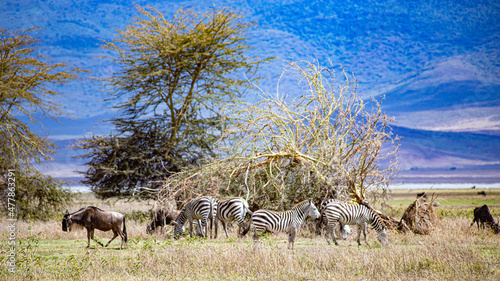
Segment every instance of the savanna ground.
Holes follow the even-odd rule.
[[[356,279],[383,280],[500,280],[500,236],[489,231],[470,227],[473,207],[488,204],[495,218],[500,217],[500,190],[487,190],[487,196],[477,195],[477,190],[436,190],[440,207],[434,208],[441,222],[431,234],[424,236],[388,231],[389,245],[383,248],[376,239],[376,233],[371,229],[368,234],[369,245],[357,246],[355,228],[346,240],[339,241],[340,246],[329,246],[323,237],[315,236],[308,229],[313,223],[304,226],[297,239],[294,250],[287,250],[287,236],[283,234],[266,235],[262,238],[258,249],[254,250],[251,234],[243,239],[238,239],[234,228],[227,239],[220,228],[217,240],[184,237],[179,240],[173,240],[160,233],[150,236],[145,234],[145,216],[137,215],[150,209],[151,202],[100,201],[87,194],[82,196],[70,211],[74,211],[82,206],[96,205],[102,208],[127,213],[127,230],[130,239],[124,250],[119,250],[120,242],[118,238],[107,248],[102,248],[92,241],[90,249],[86,249],[86,234],[85,230],[67,233],[61,231],[61,218],[55,218],[45,222],[18,222],[16,236],[17,272],[14,276],[8,272],[7,255],[9,250],[7,226],[8,222],[4,218],[0,222],[1,231],[0,236],[0,280],[28,279],[69,280],[153,280],[157,279],[178,280],[348,280]],[[392,207],[384,207],[383,212],[399,219],[408,205],[413,202],[418,191],[396,190],[391,193],[389,203]],[[96,236],[103,242],[107,242],[112,234],[96,231]]]

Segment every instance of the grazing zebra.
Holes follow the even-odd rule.
[[[324,212],[325,209],[328,204],[333,202],[340,203],[346,203],[337,199],[326,199],[321,202],[320,206],[320,210],[319,210],[321,214],[320,218],[317,224],[317,234],[320,235],[321,233],[321,229],[324,222],[326,225],[326,229],[328,230],[329,229],[326,218]],[[349,226],[339,223],[338,222],[340,234],[342,239],[347,239],[347,238],[351,231]]]
[[[288,248],[293,250],[293,247],[296,235],[306,217],[310,216],[316,219],[319,218],[320,214],[313,202],[309,199],[298,204],[291,210],[280,212],[268,210],[256,210],[251,217],[251,220],[242,235],[245,235],[249,230],[252,222],[254,225],[255,232],[253,237],[254,241],[254,246],[257,248],[259,236],[267,231],[276,232],[288,232],[289,236],[289,241]]]
[[[198,220],[201,224],[201,228],[204,238],[208,237],[207,236],[208,228],[208,222],[210,219],[210,238],[212,238],[212,224],[216,214],[217,210],[217,202],[213,198],[208,196],[200,197],[199,198],[193,199],[186,204],[179,214],[177,218],[173,223],[175,225],[174,232],[174,238],[177,240],[184,231],[184,225],[187,220],[189,220],[190,228],[190,236],[192,237],[193,224],[193,220]]]
[[[363,230],[364,239],[366,244],[369,245],[366,236],[366,226],[369,222],[377,232],[377,239],[384,245],[387,241],[386,229],[382,222],[376,214],[365,206],[363,205],[362,205],[332,202],[325,206],[324,211],[329,229],[327,229],[326,238],[329,245],[328,234],[331,231],[333,243],[338,246],[333,228],[334,223],[340,223],[348,225],[358,225],[357,241],[360,246],[360,238],[361,230]]]
[[[217,203],[217,215],[215,221],[215,238],[217,238],[218,232],[218,222],[220,219],[227,238],[228,236],[226,223],[236,220],[239,226],[238,233],[240,237],[241,229],[245,227],[244,218],[248,212],[250,216],[254,213],[249,210],[248,202],[242,198],[232,198]]]

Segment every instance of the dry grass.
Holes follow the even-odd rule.
[[[328,245],[323,237],[315,237],[304,229],[297,239],[295,251],[286,250],[286,234],[272,235],[262,238],[259,250],[254,250],[252,238],[241,239],[220,237],[216,240],[206,240],[186,238],[176,241],[164,238],[160,235],[146,236],[143,223],[127,221],[127,229],[130,239],[126,249],[119,251],[119,240],[113,242],[109,248],[102,248],[91,241],[91,249],[86,249],[86,231],[62,233],[60,221],[41,223],[18,222],[18,279],[72,279],[119,280],[123,279],[152,280],[158,279],[181,280],[315,280],[319,279],[340,280],[363,279],[378,280],[455,280],[500,280],[500,236],[470,226],[470,218],[443,217],[439,226],[430,235],[424,236],[388,232],[390,246],[383,248],[376,240],[374,230],[369,231],[368,240],[372,246],[357,246],[352,233],[347,241],[341,241],[338,247]],[[11,279],[7,272],[5,261],[1,262],[0,280]],[[6,253],[7,233],[1,233],[1,252]],[[95,232],[100,239],[109,239],[110,233]],[[6,221],[1,221],[0,226],[2,230],[6,229]]]
[[[145,224],[127,219],[127,230],[130,239],[125,250],[118,250],[121,242],[117,239],[107,248],[102,248],[92,241],[90,249],[86,249],[86,230],[67,233],[62,231],[60,219],[43,222],[17,222],[17,273],[14,277],[7,272],[6,256],[9,250],[8,241],[7,221],[0,219],[0,280],[26,279],[73,280],[154,280],[158,279],[179,280],[368,280],[500,280],[500,235],[495,235],[490,231],[470,227],[473,207],[487,202],[495,218],[500,214],[500,195],[494,190],[486,198],[476,196],[473,191],[461,191],[455,194],[442,191],[438,200],[442,205],[435,210],[441,223],[428,235],[401,234],[395,231],[388,231],[390,245],[384,248],[377,242],[375,231],[370,230],[367,237],[372,246],[357,246],[354,229],[347,241],[340,241],[338,246],[329,246],[323,237],[314,236],[305,225],[298,236],[294,251],[287,250],[287,238],[285,234],[271,235],[262,238],[259,249],[254,250],[251,234],[244,239],[237,239],[234,228],[230,234],[232,238],[226,239],[221,228],[218,239],[207,240],[184,238],[176,241],[159,234],[149,236],[145,234]],[[100,201],[85,193],[70,211],[74,211],[84,206],[93,205],[106,209],[129,213],[133,211],[148,211],[153,202]],[[399,219],[408,205],[404,201],[413,202],[417,191],[400,191],[392,194],[393,200],[388,202],[393,207],[383,212]],[[112,234],[96,231],[96,237],[107,242]]]

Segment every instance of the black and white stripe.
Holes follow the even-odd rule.
[[[193,224],[193,220],[198,220],[201,224],[202,233],[204,238],[208,237],[207,236],[208,228],[208,223],[210,220],[210,238],[212,238],[212,231],[213,221],[215,217],[217,210],[217,202],[211,197],[209,196],[199,197],[200,198],[193,199],[187,203],[181,211],[176,220],[173,224],[175,225],[174,232],[174,238],[177,240],[184,231],[184,225],[187,220],[189,220],[190,226],[190,236],[192,237]]]
[[[317,234],[320,235],[321,233],[322,224],[324,223],[326,226],[327,231],[329,228],[325,215],[324,211],[327,205],[331,203],[346,203],[346,202],[338,200],[339,199],[326,199],[321,202],[319,212],[320,210],[321,215],[319,220],[317,224]],[[340,237],[346,240],[351,231],[350,227],[341,223],[338,223],[339,227]]]
[[[253,237],[255,246],[257,246],[258,240],[260,235],[267,231],[274,232],[288,232],[289,236],[289,243],[288,248],[293,250],[294,241],[297,233],[306,217],[310,216],[314,218],[319,218],[320,214],[313,202],[309,199],[298,204],[291,210],[280,212],[260,209],[254,212],[251,218],[251,222],[242,234],[245,235],[250,228],[251,223],[253,223],[255,231]]]
[[[218,221],[221,222],[227,238],[228,237],[227,228],[227,222],[237,221],[239,227],[238,234],[240,237],[241,229],[245,227],[244,219],[247,213],[251,215],[254,213],[249,210],[249,205],[247,201],[242,198],[237,197],[222,201],[217,203],[217,214],[215,222],[215,238],[217,238],[218,232]]]
[[[361,230],[363,230],[365,243],[368,244],[366,236],[366,229],[367,223],[370,223],[377,232],[377,237],[380,242],[385,244],[387,240],[386,228],[378,216],[374,212],[363,205],[334,202],[331,202],[325,206],[324,213],[327,220],[328,228],[326,236],[327,241],[330,245],[328,238],[328,233],[331,233],[333,242],[338,246],[333,228],[336,223],[341,223],[345,225],[358,225],[358,232],[357,239],[358,245],[361,245],[360,238]]]

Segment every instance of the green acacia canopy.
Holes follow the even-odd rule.
[[[262,61],[245,55],[247,49],[245,33],[253,24],[244,21],[242,15],[226,9],[215,10],[202,14],[181,8],[170,20],[154,8],[144,9],[138,6],[140,16],[135,18],[122,30],[117,30],[117,37],[103,46],[115,54],[110,58],[119,70],[108,78],[108,90],[118,115],[111,120],[117,130],[112,135],[92,136],[79,143],[77,147],[86,149],[89,169],[84,173],[86,181],[99,196],[104,197],[129,195],[137,187],[159,188],[163,179],[190,165],[197,165],[205,158],[215,156],[213,145],[231,121],[223,113],[223,108],[230,104],[238,103],[245,92],[257,78],[255,72]]]

